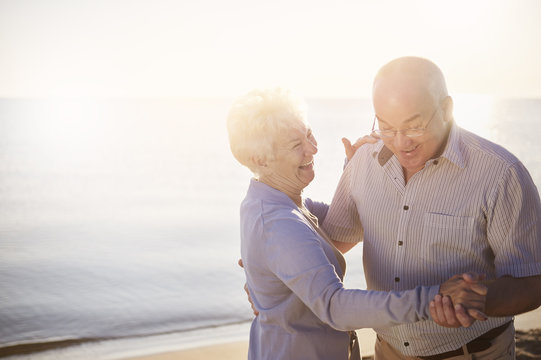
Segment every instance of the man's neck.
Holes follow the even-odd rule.
[[[422,170],[424,167],[424,166],[422,167],[417,169],[411,170],[405,169],[407,168],[402,167],[404,177],[404,181],[406,185],[410,179],[418,172]]]

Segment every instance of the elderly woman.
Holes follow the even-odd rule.
[[[319,226],[326,212],[326,206],[302,198],[302,191],[314,178],[314,157],[317,152],[317,142],[306,120],[301,103],[283,89],[252,91],[233,104],[227,123],[231,150],[236,159],[254,173],[241,208],[241,255],[245,270],[248,290],[255,309],[260,313],[253,321],[250,332],[249,359],[361,359],[352,330],[365,327],[379,327],[421,321],[429,318],[429,303],[440,290],[440,286],[422,286],[403,292],[379,292],[344,288],[342,281],[345,271],[345,260]],[[443,284],[456,301],[468,307],[475,305],[481,310],[484,305],[484,288],[480,290],[458,277],[454,277]]]

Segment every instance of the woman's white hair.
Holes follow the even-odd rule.
[[[268,89],[254,90],[239,98],[233,103],[227,119],[227,127],[229,138],[230,148],[235,158],[243,165],[247,166],[255,175],[259,175],[258,170],[260,163],[274,159],[275,151],[275,143],[278,137],[286,130],[305,124],[306,105],[301,99],[295,96],[287,89],[276,88]]]

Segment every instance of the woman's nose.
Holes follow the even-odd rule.
[[[308,151],[313,154],[316,154],[318,152],[317,143],[314,138],[314,140],[308,140]]]

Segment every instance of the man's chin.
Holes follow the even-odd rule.
[[[420,170],[424,167],[424,162],[421,161],[417,159],[400,158],[399,161],[402,167],[412,173],[414,173]]]

